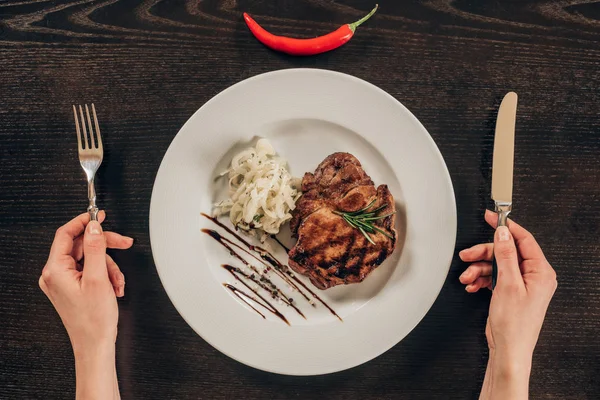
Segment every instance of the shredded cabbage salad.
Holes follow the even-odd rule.
[[[230,168],[220,175],[228,175],[229,193],[229,198],[216,204],[216,214],[220,216],[229,213],[230,220],[234,226],[252,233],[259,232],[261,241],[265,240],[269,235],[278,233],[282,225],[292,217],[291,212],[295,207],[296,200],[300,197],[300,179],[292,177],[287,168],[287,161],[277,155],[271,144],[266,139],[260,138],[255,146],[244,150],[233,157]]]

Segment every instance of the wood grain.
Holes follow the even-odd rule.
[[[470,1],[462,0],[380,1],[380,11],[344,48],[312,58],[293,58],[267,51],[248,32],[240,16],[246,10],[270,31],[309,38],[359,18],[373,3],[355,0],[258,1],[108,0],[92,1],[6,0],[0,3],[0,282],[0,398],[69,398],[74,396],[74,368],[69,342],[59,318],[36,285],[55,229],[86,207],[83,177],[76,159],[70,104],[95,101],[102,121],[106,153],[98,184],[99,202],[108,212],[107,227],[137,238],[134,250],[114,255],[127,277],[126,297],[121,301],[117,360],[123,399],[289,399],[477,399],[487,357],[483,330],[490,296],[486,293],[467,296],[456,278],[465,267],[456,257],[442,292],[428,315],[405,340],[377,359],[346,372],[313,378],[284,377],[253,370],[225,357],[198,337],[179,316],[162,288],[153,263],[148,234],[148,210],[153,181],[164,152],[182,124],[200,106],[227,86],[253,75],[282,68],[309,67],[331,69],[355,75],[376,84],[404,103],[423,123],[441,149],[453,179],[459,217],[457,250],[492,237],[481,216],[489,205],[490,172],[495,116],[500,100],[509,89],[519,93],[515,169],[515,219],[527,226],[537,237],[558,274],[559,288],[551,305],[534,359],[530,396],[535,399],[593,399],[600,393],[600,266],[600,119],[600,3],[586,0]]]

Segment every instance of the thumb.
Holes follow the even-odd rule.
[[[108,275],[106,261],[106,244],[105,237],[103,234],[101,224],[97,221],[90,221],[87,226],[84,236],[83,243],[84,260],[83,277],[84,280],[108,280]]]
[[[494,254],[498,268],[498,281],[497,286],[518,285],[524,285],[519,266],[516,246],[508,227],[504,226],[499,226],[495,232],[494,241]]]

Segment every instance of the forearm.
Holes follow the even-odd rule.
[[[488,361],[488,362],[484,379],[480,395],[479,400],[490,400],[491,382],[493,370],[493,364],[491,354],[488,360]]]
[[[74,346],[76,374],[76,400],[115,399],[120,399],[116,376],[115,359],[115,345],[110,344],[100,344],[83,348]]]
[[[506,399],[517,400],[527,400],[529,389],[529,379],[531,368],[531,357],[512,357],[496,354],[491,352],[480,397],[480,400],[502,400]]]
[[[113,400],[121,400],[120,392],[119,390],[118,379],[116,371],[116,367],[115,367],[114,371],[114,375],[113,394]]]

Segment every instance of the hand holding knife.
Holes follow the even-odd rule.
[[[506,226],[508,216],[512,209],[513,170],[514,158],[514,141],[516,118],[517,102],[518,98],[516,92],[509,92],[503,99],[499,108],[496,124],[494,146],[492,172],[492,185],[491,196],[495,203],[495,210],[498,214],[498,226]],[[494,256],[492,267],[492,289],[495,287],[497,279],[497,264]]]
[[[557,287],[556,274],[532,234],[512,220],[509,230],[507,224],[508,216],[512,209],[513,166],[514,162],[514,141],[517,101],[517,94],[511,91],[504,98],[499,108],[495,134],[491,193],[497,215],[487,210],[484,218],[490,226],[497,226],[494,242],[475,245],[460,252],[460,258],[471,265],[458,277],[468,293],[474,293],[483,288],[494,288],[486,326],[486,336],[490,351],[488,367],[481,391],[481,398],[528,399],[529,385],[533,353],[549,303]],[[499,282],[498,273],[503,272]],[[492,261],[490,280],[490,261]]]

